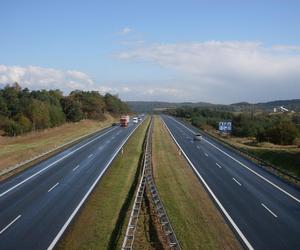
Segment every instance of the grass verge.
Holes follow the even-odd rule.
[[[142,147],[146,131],[149,123],[149,118],[135,131],[124,147],[124,151],[123,155],[119,154],[114,161],[94,190],[72,224],[70,226],[57,247],[57,249],[115,249],[122,244],[122,234],[126,228],[126,218],[127,212],[134,194],[136,184],[138,179],[139,171],[140,156],[142,152]]]
[[[182,249],[242,249],[240,244],[220,213],[184,158],[178,154],[178,150],[160,119],[156,117],[154,122],[153,145],[153,156],[154,176],[158,191],[162,200]]]
[[[106,120],[102,121],[84,120],[77,123],[71,123],[65,124],[55,128],[51,128],[46,130],[28,133],[28,134],[15,137],[0,136],[0,170],[7,168],[21,162],[32,158],[60,145],[67,143],[75,139],[85,135],[101,129],[111,124],[115,119],[109,115],[106,115]],[[26,167],[30,166],[29,163]]]
[[[269,143],[257,143],[253,142],[253,139],[232,137],[223,137],[219,135],[216,131],[208,130],[207,133],[232,146],[238,149],[249,153],[265,161],[270,164],[275,166],[285,172],[293,176],[300,178],[300,148],[294,145],[282,146]]]
[[[300,178],[300,151],[288,150],[280,150],[264,149],[256,148],[254,149],[249,149],[247,150],[249,153],[254,155],[265,161],[278,167],[293,176]]]

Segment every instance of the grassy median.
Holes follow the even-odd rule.
[[[115,249],[122,244],[122,233],[127,225],[127,221],[126,217],[132,201],[136,183],[137,183],[140,157],[142,152],[142,147],[146,131],[150,120],[148,118],[135,132],[125,145],[123,155],[119,154],[98,184],[79,213],[75,220],[68,229],[63,238],[58,244],[57,249]]]
[[[163,202],[182,249],[241,249],[241,245],[231,230],[205,190],[182,155],[179,155],[178,150],[160,119],[156,116],[154,125],[153,144],[153,160],[155,181],[161,198]]]

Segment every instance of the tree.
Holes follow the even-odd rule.
[[[8,109],[4,98],[0,95],[0,115],[7,115],[8,113]]]
[[[122,102],[118,97],[108,94],[104,98],[98,91],[74,91],[68,96],[64,97],[62,92],[58,89],[54,90],[35,90],[31,91],[27,88],[22,89],[18,83],[14,83],[13,85],[8,85],[1,89],[0,90],[0,129],[5,130],[7,135],[15,135],[28,132],[32,130],[47,128],[62,125],[65,121],[76,122],[84,118],[93,119],[104,119],[104,112],[108,112],[115,114],[127,113],[129,109],[126,103]]]
[[[32,123],[31,122],[25,115],[21,114],[19,114],[15,119],[16,123],[17,122],[20,127],[20,131],[18,132],[22,133],[25,133],[31,131],[32,127]]]
[[[274,122],[267,130],[266,132],[268,137],[269,137],[270,141],[276,144],[285,145],[292,144],[298,135],[298,130],[295,124],[290,120],[285,117],[279,116]]]
[[[72,122],[77,122],[84,118],[84,115],[81,109],[81,104],[77,101],[69,97],[64,97],[66,98],[61,99],[61,104],[64,112],[66,116],[67,121]]]
[[[48,128],[50,125],[50,119],[48,106],[44,102],[34,99],[33,99],[29,105],[27,110],[28,116],[30,119],[33,125],[33,130],[40,129]]]
[[[64,112],[63,111],[61,106],[51,105],[50,104],[49,109],[50,127],[53,127],[58,126],[62,124],[66,121],[66,117]]]
[[[20,90],[19,86],[15,84],[15,86],[11,86],[7,85],[2,91],[2,97],[5,101],[7,109],[8,114],[6,114],[10,117],[12,117],[14,116],[20,112],[19,98],[18,95],[20,91]]]
[[[111,113],[114,114],[119,114],[126,113],[130,110],[129,109],[126,103],[122,102],[118,97],[119,96],[110,95],[112,94],[107,93],[104,97],[105,102],[106,106],[106,111]]]
[[[104,118],[105,104],[103,97],[96,91],[88,91],[86,92],[77,90],[72,92],[71,91],[70,97],[74,100],[78,101],[80,103],[82,111],[84,114],[85,118],[94,119],[102,119]]]
[[[4,130],[7,135],[11,136],[15,136],[22,133],[20,132],[22,131],[20,125],[16,122],[14,120],[8,119],[5,123],[3,127]]]

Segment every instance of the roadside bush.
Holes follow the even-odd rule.
[[[275,121],[272,126],[267,129],[267,135],[272,143],[283,145],[293,144],[294,141],[298,135],[298,130],[294,123],[293,124],[290,120],[281,117]]]
[[[19,116],[15,119],[20,127],[20,133],[24,133],[28,132],[32,130],[32,124],[30,120],[25,116],[22,113],[21,115],[17,115]]]
[[[192,117],[191,121],[192,125],[197,126],[195,127],[203,128],[206,123],[205,119],[204,119],[201,117]]]
[[[20,134],[22,133],[22,129],[20,125],[16,122],[14,120],[8,119],[10,120],[7,120],[4,126],[4,130],[6,134],[7,135],[11,136],[15,136]]]

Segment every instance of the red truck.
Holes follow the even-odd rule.
[[[123,127],[127,127],[129,122],[129,115],[123,115],[122,117],[121,115],[120,122],[120,126]]]

